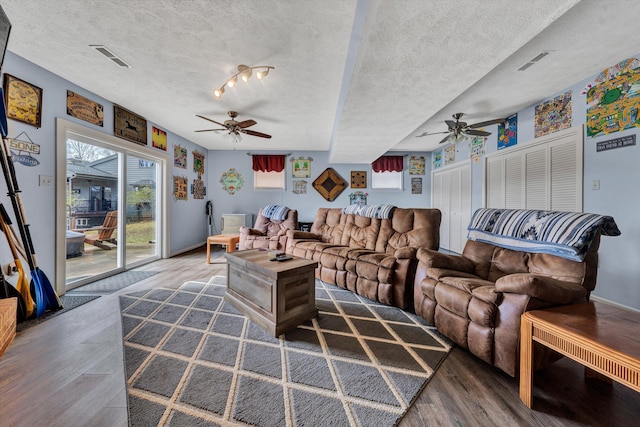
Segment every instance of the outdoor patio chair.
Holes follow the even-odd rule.
[[[85,233],[85,242],[100,248],[108,250],[112,249],[112,247],[105,244],[105,242],[117,245],[116,239],[113,235],[117,228],[117,211],[109,211],[105,217],[103,225],[99,227],[88,228],[84,229],[74,229],[72,231]],[[96,237],[92,235],[86,235],[87,231],[99,231]]]

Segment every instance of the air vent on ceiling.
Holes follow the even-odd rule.
[[[93,48],[121,67],[130,68],[131,66],[103,45],[88,45]]]
[[[543,51],[522,66],[516,70],[520,71],[524,71],[548,55],[551,51]]]

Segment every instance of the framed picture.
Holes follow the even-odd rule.
[[[292,167],[292,178],[310,178],[310,165],[313,158],[305,158],[301,157],[295,158],[291,157]]]
[[[351,188],[366,188],[367,186],[367,178],[366,176],[367,172],[365,171],[351,171]]]
[[[103,128],[104,120],[104,113],[103,106],[96,102],[82,96],[72,91],[67,90],[67,114]]]
[[[23,122],[39,128],[41,126],[42,106],[42,100],[43,90],[40,88],[11,75],[5,73],[4,78],[4,89],[7,118]]]
[[[114,105],[114,134],[119,137],[141,145],[147,145],[147,121],[142,117],[117,105]]]
[[[154,126],[152,126],[152,147],[160,149],[166,151],[167,149],[167,132]]]

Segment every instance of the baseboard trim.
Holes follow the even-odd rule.
[[[616,306],[625,309],[640,313],[640,310],[636,308],[627,306],[607,299],[595,295],[591,295],[589,299],[598,302],[600,302]]]
[[[181,249],[175,252],[172,252],[169,256],[170,258],[187,252],[197,249],[206,245],[206,240],[205,242],[199,243],[186,248]]]

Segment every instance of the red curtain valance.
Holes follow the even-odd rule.
[[[280,172],[284,170],[285,166],[285,155],[252,155],[252,168],[254,171],[273,172]]]
[[[374,172],[383,172],[387,171],[402,172],[403,170],[403,156],[382,156],[376,160],[372,164],[372,168]]]

